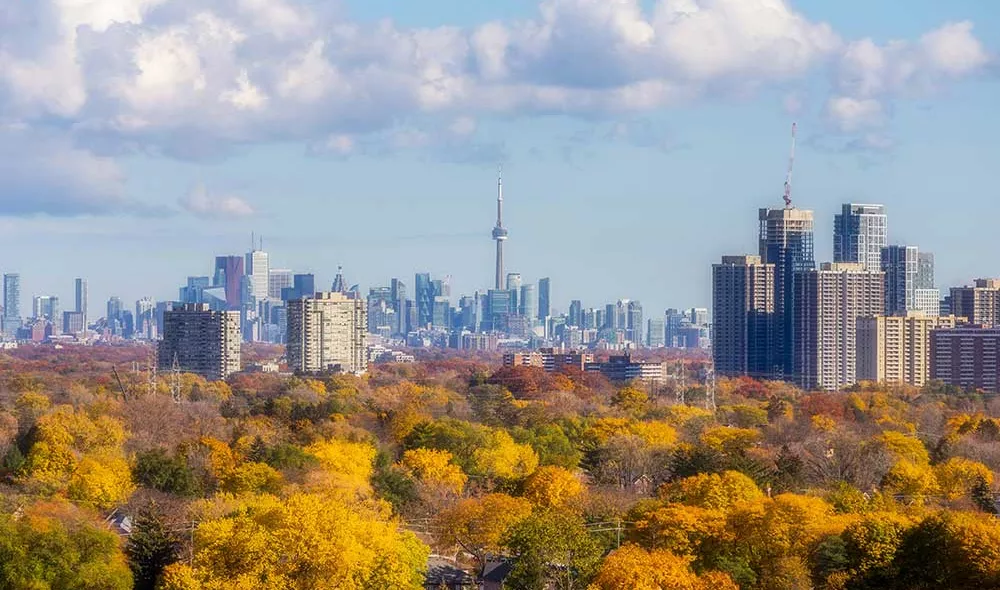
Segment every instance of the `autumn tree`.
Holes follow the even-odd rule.
[[[544,508],[575,508],[577,502],[585,491],[584,486],[577,475],[563,468],[552,466],[538,468],[524,483],[524,496],[537,506]]]
[[[516,559],[507,583],[513,588],[554,588],[560,590],[571,590],[585,587],[599,566],[603,549],[597,539],[589,534],[581,517],[570,513],[558,511],[544,511],[522,520],[511,530],[506,542]]]
[[[667,551],[655,550],[651,552],[632,544],[628,544],[612,552],[603,562],[590,588],[594,590],[737,590],[738,586],[727,576],[718,572],[711,572],[699,578],[691,569],[690,558],[680,557]]]
[[[494,493],[477,498],[467,499],[444,511],[437,517],[438,543],[446,547],[459,546],[476,560],[480,573],[485,566],[488,556],[502,553],[507,549],[508,536],[513,528],[531,515],[532,505],[525,499],[512,497],[505,494]]]
[[[132,577],[116,536],[71,506],[59,503],[40,503],[29,506],[19,518],[0,513],[0,587],[13,589],[70,588],[110,590],[127,590],[133,587]]]
[[[125,431],[120,421],[105,415],[92,418],[85,413],[62,405],[38,420],[32,445],[21,469],[29,484],[50,492],[65,492],[72,500],[102,508],[109,508],[123,502],[134,489],[129,466],[125,459],[122,447],[125,437]]]
[[[246,497],[237,503],[224,506],[220,514],[213,514],[209,506],[208,517],[199,524],[194,533],[194,557],[192,565],[176,563],[166,568],[161,585],[163,590],[276,588],[383,588],[418,589],[423,587],[423,571],[429,551],[413,534],[401,530],[381,506],[360,504],[317,494],[294,494],[285,499],[265,495]]]
[[[453,456],[449,451],[430,449],[412,449],[405,452],[400,462],[401,467],[414,478],[433,489],[460,495],[468,477],[462,472],[461,468],[452,462]]]

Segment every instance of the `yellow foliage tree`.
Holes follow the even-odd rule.
[[[531,503],[524,498],[515,498],[505,494],[495,493],[476,498],[467,499],[442,512],[437,519],[438,542],[446,547],[458,546],[474,557],[482,571],[488,555],[501,552],[504,547],[504,542],[509,532],[532,513]]]
[[[700,579],[690,568],[691,558],[680,557],[666,551],[655,550],[650,552],[638,546],[627,544],[611,553],[603,562],[590,588],[592,590],[737,590],[738,586],[726,575],[717,572]]]
[[[530,446],[516,443],[507,431],[499,430],[493,430],[486,445],[475,450],[473,454],[473,469],[478,474],[493,478],[510,479],[519,479],[527,476],[537,468],[539,461],[537,454]]]
[[[365,443],[358,443],[336,439],[318,442],[306,448],[306,452],[316,458],[320,463],[323,473],[314,475],[312,481],[313,486],[336,492],[363,496],[371,493],[369,480],[373,471],[373,465],[377,452],[375,448]]]
[[[702,508],[718,510],[726,510],[737,503],[754,501],[764,496],[752,479],[736,471],[726,471],[721,474],[699,474],[661,487],[660,494],[664,499]]]
[[[620,410],[628,414],[639,415],[643,414],[647,410],[649,403],[649,396],[643,391],[631,386],[626,386],[619,390],[612,396],[611,403]]]
[[[539,507],[548,508],[573,508],[584,492],[585,488],[579,478],[572,472],[564,468],[556,466],[543,466],[536,470],[525,482],[524,497]]]
[[[122,447],[125,437],[125,432],[121,422],[108,416],[91,417],[68,406],[61,406],[38,420],[35,441],[29,452],[22,470],[28,481],[50,492],[65,492],[76,501],[105,509],[124,502],[134,489],[128,464],[124,459]]]
[[[246,462],[236,467],[224,475],[220,481],[220,487],[223,491],[236,494],[249,492],[278,493],[281,489],[283,478],[280,472],[266,464],[257,462]]]
[[[876,442],[882,446],[894,457],[899,460],[905,460],[917,465],[925,465],[929,464],[929,455],[925,446],[918,438],[895,431],[886,431],[876,437]]]
[[[700,439],[702,443],[711,448],[728,453],[740,453],[755,445],[760,439],[760,432],[754,429],[739,428],[721,426],[708,429],[702,433]]]
[[[642,422],[635,425],[634,430],[637,435],[653,448],[666,448],[675,444],[677,440],[677,433],[675,429],[666,422],[653,421],[649,422]]]
[[[468,479],[459,466],[453,463],[453,456],[449,451],[423,448],[407,450],[400,461],[400,466],[413,477],[432,487],[460,495]]]
[[[980,481],[984,481],[988,485],[992,484],[994,477],[993,473],[985,464],[959,457],[954,457],[945,462],[934,466],[933,472],[941,493],[949,499],[953,500],[965,496]]]
[[[430,550],[413,535],[400,529],[380,505],[346,503],[326,496],[296,493],[284,501],[269,495],[252,497],[241,503],[238,510],[200,524],[194,532],[194,557],[192,565],[174,564],[165,571],[162,584],[163,590],[189,590],[327,588],[358,590],[373,588],[420,589],[423,582],[422,573]]]
[[[672,503],[644,514],[635,521],[635,536],[643,545],[654,549],[668,551],[677,555],[697,555],[706,544],[724,542],[726,523],[725,515],[722,511]]]
[[[907,459],[902,459],[890,468],[883,481],[883,486],[885,490],[893,494],[904,495],[909,501],[922,502],[925,496],[937,493],[937,483],[934,472],[927,463],[915,463]]]
[[[106,457],[99,459],[89,456],[84,456],[77,465],[70,478],[67,489],[68,496],[71,500],[103,509],[108,509],[124,503],[135,489],[128,463],[120,457]]]

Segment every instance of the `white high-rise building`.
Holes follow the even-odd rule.
[[[336,371],[358,374],[367,371],[367,312],[365,299],[356,298],[352,299],[341,293],[317,293],[314,297],[288,301],[287,338],[286,352],[290,369],[297,372],[308,374]]]
[[[255,249],[246,254],[245,265],[245,271],[246,275],[249,279],[249,295],[253,296],[258,302],[268,298],[270,277],[269,260],[268,254],[261,250]]]

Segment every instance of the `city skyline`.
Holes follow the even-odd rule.
[[[496,255],[483,238],[495,165],[505,163],[507,198],[504,224],[516,229],[504,247],[507,268],[528,277],[552,276],[557,308],[573,296],[595,303],[627,297],[640,300],[648,310],[706,304],[710,297],[706,267],[722,255],[747,250],[746,215],[761,206],[780,206],[791,120],[800,123],[794,203],[817,213],[817,260],[831,260],[829,218],[843,202],[883,203],[891,216],[890,242],[915,243],[938,255],[941,285],[1000,275],[1000,265],[961,254],[996,250],[1000,240],[987,224],[997,211],[990,161],[1000,130],[991,108],[998,100],[995,51],[1000,45],[1000,19],[988,3],[914,1],[901,19],[895,7],[848,1],[698,0],[695,15],[677,15],[679,3],[563,0],[481,3],[429,0],[418,8],[401,2],[347,0],[337,7],[287,0],[278,19],[253,12],[254,2],[195,8],[175,0],[89,4],[79,9],[28,2],[1,22],[0,137],[5,185],[0,194],[0,271],[21,273],[23,295],[52,294],[71,302],[68,280],[87,276],[93,300],[172,297],[176,282],[189,274],[209,274],[204,254],[242,253],[247,234],[261,232],[274,264],[316,274],[323,285],[342,264],[354,282],[369,286],[417,271],[453,276],[455,292],[470,292],[493,283],[482,262]],[[937,207],[960,198],[976,217],[957,207]],[[232,43],[208,42],[228,30]],[[712,45],[716,32],[733,45]]]

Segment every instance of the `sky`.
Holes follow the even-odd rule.
[[[890,240],[935,252],[940,288],[1000,274],[997,179],[1000,139],[1000,5],[979,0],[793,0],[35,0],[0,1],[0,271],[21,273],[22,309],[29,311],[31,295],[58,294],[69,309],[76,275],[89,279],[91,308],[101,308],[108,297],[173,299],[188,275],[210,275],[214,255],[243,253],[261,235],[274,267],[314,273],[325,287],[342,264],[348,281],[368,289],[397,276],[412,285],[414,271],[451,278],[453,296],[492,286],[497,165],[503,163],[507,268],[529,281],[551,276],[554,308],[565,310],[573,297],[592,307],[622,298],[640,299],[648,316],[673,307],[709,306],[711,264],[725,254],[755,253],[758,207],[780,207],[794,120],[799,129],[792,199],[797,207],[815,210],[817,260],[831,259],[833,216],[843,202],[882,202],[888,207]]]

